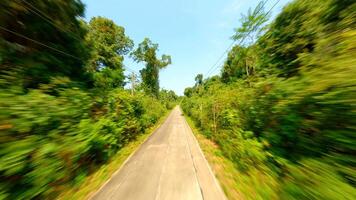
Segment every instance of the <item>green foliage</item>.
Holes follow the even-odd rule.
[[[160,95],[159,98],[161,102],[165,105],[167,109],[171,109],[176,105],[178,100],[178,96],[173,92],[175,91],[169,90],[170,91],[163,89],[160,91]]]
[[[105,98],[109,99],[93,112],[95,106],[100,99],[95,100],[88,93],[75,88],[49,88],[58,92],[56,96],[50,95],[45,93],[49,85],[42,85],[46,90],[41,89],[31,90],[27,93],[22,95],[20,91],[1,91],[0,104],[1,133],[0,170],[2,178],[0,184],[3,192],[11,199],[25,199],[51,197],[51,195],[56,195],[56,189],[68,183],[75,184],[76,178],[89,173],[98,165],[106,161],[126,144],[132,140],[146,128],[153,125],[167,109],[154,98],[141,95],[133,96],[123,89],[114,90]],[[100,117],[93,118],[99,111],[101,110]]]
[[[253,46],[249,47],[245,47],[235,46],[229,53],[227,58],[224,64],[221,76],[222,80],[227,83],[227,82],[234,81],[240,78],[244,78],[254,74],[257,62],[256,47]]]
[[[279,15],[273,23],[267,32],[260,40],[263,52],[264,64],[275,70],[276,68],[279,76],[290,77],[295,75],[300,72],[300,67],[303,66],[300,54],[307,54],[315,51],[316,45],[320,44],[320,39],[329,37],[332,35],[341,34],[340,30],[345,30],[349,27],[355,27],[355,18],[355,6],[354,2],[346,0],[345,1],[329,0],[325,1],[321,0],[312,1],[302,0],[299,1],[295,1],[287,6],[283,10],[283,14]],[[329,45],[334,46],[335,41]]]
[[[338,199],[346,199],[350,200],[355,198],[356,196],[354,187],[343,180],[343,178],[338,174],[337,170],[333,167],[317,160],[313,159],[309,159],[305,160],[301,160],[300,165],[288,165],[286,169],[290,172],[288,178],[292,181],[286,181],[282,186],[281,199],[325,199],[329,200]]]
[[[269,14],[264,12],[264,7],[266,3],[266,1],[261,1],[256,7],[254,10],[249,9],[247,15],[242,15],[241,20],[240,18],[241,27],[235,29],[235,33],[232,37],[233,39],[242,42],[240,43],[244,42],[244,44],[249,45],[253,44],[258,37],[263,33],[265,23],[267,22],[269,17],[268,15]]]
[[[95,17],[90,20],[88,27],[88,33],[86,37],[87,41],[90,45],[92,49],[91,56],[88,62],[87,66],[88,70],[94,74],[94,82],[95,86],[105,89],[110,89],[118,87],[123,86],[125,77],[123,73],[123,63],[124,55],[128,53],[133,47],[133,42],[130,38],[125,35],[125,31],[123,27],[116,25],[112,20],[101,17]]]
[[[202,74],[198,74],[195,78],[196,84],[195,82],[195,86],[199,86],[202,85],[203,81],[203,75]]]
[[[255,44],[261,35],[266,29],[266,25],[265,25],[269,18],[269,14],[264,11],[264,7],[267,1],[261,1],[254,10],[249,9],[247,15],[242,15],[242,18],[240,19],[241,27],[235,29],[235,33],[231,38],[240,43],[233,47],[231,51],[228,54],[228,56],[224,64],[221,76],[222,80],[226,83],[240,78],[244,78],[253,75],[260,64],[259,56],[257,52],[261,51],[260,46]]]
[[[200,91],[195,87],[186,89],[186,96],[182,102],[182,106],[186,113],[192,117],[205,134],[219,145],[225,157],[234,162],[237,169],[247,175],[243,177],[251,182],[267,175],[269,180],[264,184],[253,185],[254,196],[248,190],[242,191],[247,199],[356,199],[355,179],[355,129],[355,96],[356,90],[355,67],[356,59],[355,48],[356,32],[355,28],[356,4],[350,1],[314,1],[296,0],[285,7],[268,29],[256,42],[248,46],[236,46],[230,51],[224,66],[221,77],[213,77],[205,80]],[[246,73],[246,62],[250,54],[253,58],[250,66],[255,68],[253,73]],[[271,179],[280,184],[269,185]]]
[[[3,11],[0,15],[0,26],[6,29],[0,28],[0,60],[1,64],[0,71],[0,75],[7,75],[11,73],[11,77],[17,80],[17,82],[26,88],[37,88],[39,84],[49,82],[53,76],[66,76],[72,79],[89,83],[90,79],[87,73],[85,73],[85,61],[89,56],[89,52],[84,39],[86,33],[85,29],[78,18],[84,15],[84,6],[81,1],[69,0],[47,1],[36,0],[26,1],[19,1],[5,0],[0,2],[0,6]],[[24,36],[32,40],[25,39]],[[40,45],[39,42],[47,46]]]
[[[94,85],[96,88],[100,88],[103,90],[108,90],[119,87],[123,87],[125,77],[123,73],[123,69],[116,69],[104,68],[97,72],[94,72],[93,75]]]
[[[98,70],[102,67],[107,67],[112,69],[116,69],[122,67],[123,55],[127,54],[131,50],[133,46],[133,42],[130,38],[125,35],[125,29],[122,27],[117,25],[111,20],[106,18],[100,17],[95,17],[90,20],[88,33],[86,37],[88,41],[94,47],[94,51],[95,56],[92,61],[93,67],[92,65],[93,70]]]
[[[187,87],[186,89],[185,87],[184,94],[186,97],[191,97],[193,93],[193,88]]]
[[[79,0],[36,1],[12,1],[6,0],[0,2],[0,6],[4,12],[0,13],[0,152],[0,199],[54,199],[66,188],[81,184],[84,178],[106,162],[123,147],[133,140],[146,129],[154,125],[157,121],[178,98],[172,91],[162,91],[160,100],[146,95],[139,91],[134,95],[124,89],[123,58],[133,48],[133,42],[125,34],[124,28],[116,25],[112,20],[96,16],[87,24],[79,19],[84,14],[84,5]],[[163,56],[159,64],[153,65],[162,68],[170,62],[170,57]],[[22,35],[31,39],[26,39]]]
[[[147,94],[153,95],[157,97],[159,96],[159,70],[164,68],[171,63],[171,57],[168,55],[162,55],[161,59],[158,59],[156,54],[158,50],[158,44],[153,43],[146,37],[143,42],[141,42],[136,50],[131,53],[131,55],[136,62],[146,62],[146,67],[140,71],[142,78],[144,89]]]

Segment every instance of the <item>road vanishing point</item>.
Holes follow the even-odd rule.
[[[179,107],[177,106],[172,111],[166,120],[139,148],[107,182],[89,199],[94,200],[193,200],[226,200],[226,197],[208,164],[194,136]]]

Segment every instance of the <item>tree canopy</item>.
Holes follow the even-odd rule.
[[[131,50],[133,46],[133,41],[129,37],[125,35],[125,29],[122,27],[115,24],[112,20],[101,17],[95,17],[90,20],[88,29],[88,33],[86,37],[89,43],[92,45],[93,49],[92,56],[89,62],[89,67],[88,65],[90,71],[99,71],[104,68],[117,69],[122,69],[123,65],[123,55],[127,54]]]
[[[149,38],[145,38],[144,41],[139,44],[136,50],[131,53],[132,58],[137,62],[146,62],[146,67],[140,71],[143,83],[144,89],[147,94],[151,94],[158,97],[159,93],[159,70],[164,68],[170,64],[171,64],[171,57],[168,55],[162,54],[161,59],[157,58],[158,44],[152,43]]]
[[[124,70],[123,65],[124,55],[129,53],[129,52],[133,47],[133,41],[129,37],[125,35],[125,29],[122,27],[115,24],[112,20],[101,17],[95,17],[90,20],[88,27],[88,33],[86,37],[87,42],[92,47],[91,56],[88,61],[87,66],[88,71],[93,73],[94,77],[94,83],[97,87],[106,88],[114,88],[119,87],[124,85],[125,76],[123,72]]]

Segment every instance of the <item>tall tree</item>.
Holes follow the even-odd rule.
[[[103,88],[109,88],[123,86],[125,78],[123,72],[123,65],[124,55],[128,53],[133,47],[133,41],[129,37],[125,35],[125,29],[122,27],[117,25],[111,20],[106,18],[100,17],[95,17],[90,20],[88,30],[87,39],[88,43],[92,46],[92,52],[87,67],[90,72],[94,73],[94,77],[96,86]]]
[[[145,38],[143,42],[139,44],[138,48],[133,52],[132,51],[131,55],[136,62],[146,62],[146,67],[140,71],[144,87],[145,92],[154,96],[158,97],[159,93],[159,70],[164,68],[171,63],[171,56],[163,54],[160,59],[157,58],[158,44],[152,43],[149,38]]]
[[[265,29],[265,25],[268,20],[269,16],[264,10],[265,1],[261,1],[253,10],[249,8],[247,15],[242,15],[240,19],[241,26],[235,29],[235,33],[232,37],[232,39],[241,42],[242,47],[243,46],[249,46],[255,43],[257,39],[261,36]]]
[[[240,43],[236,46],[229,52],[227,60],[224,66],[222,76],[224,81],[235,78],[239,78],[244,76],[248,77],[254,73],[257,63],[257,56],[256,54],[258,46],[256,44],[257,40],[264,32],[266,28],[265,24],[268,20],[269,16],[264,10],[264,6],[267,1],[261,1],[256,7],[255,9],[249,9],[247,15],[242,15],[240,20],[241,26],[235,29],[235,33],[232,37],[232,39]]]

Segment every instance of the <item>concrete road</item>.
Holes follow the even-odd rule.
[[[209,166],[196,140],[178,105],[170,114],[167,119],[150,137],[126,162],[121,169],[117,171],[107,183],[97,192],[93,195],[92,200],[110,200],[114,199],[121,200],[216,200],[225,200],[226,198],[223,192]]]

